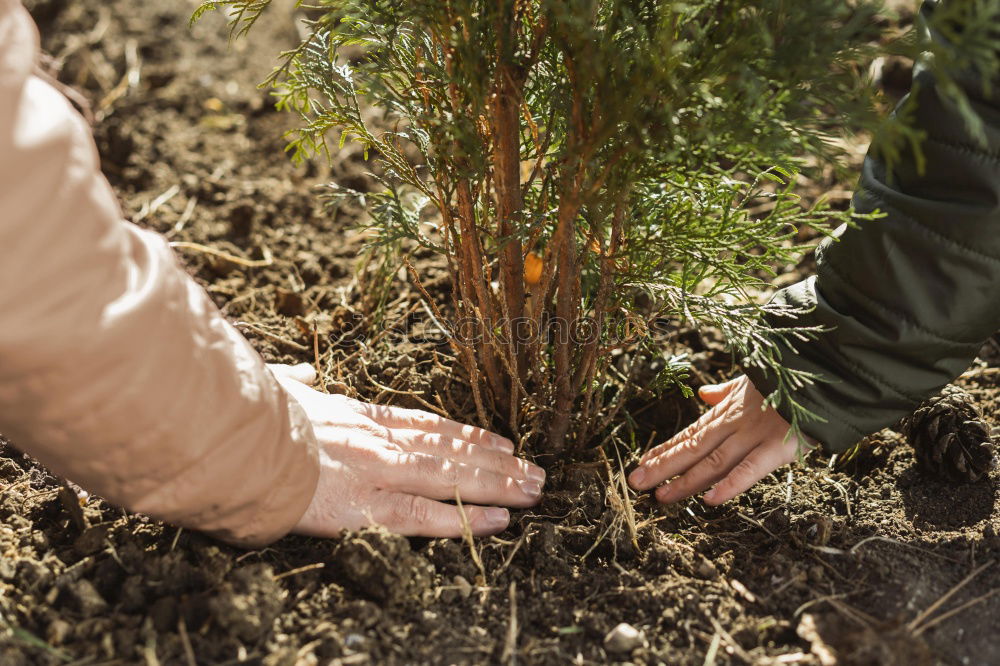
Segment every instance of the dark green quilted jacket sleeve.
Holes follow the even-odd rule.
[[[802,428],[832,452],[844,451],[865,436],[891,424],[967,369],[983,342],[1000,327],[1000,93],[984,94],[981,80],[972,74],[957,77],[984,123],[987,145],[977,141],[953,104],[942,93],[932,74],[918,66],[913,79],[917,105],[915,123],[927,134],[922,146],[927,166],[920,174],[910,153],[889,177],[881,161],[869,154],[853,202],[859,212],[883,211],[885,217],[842,232],[838,242],[824,242],[817,251],[817,275],[777,293],[774,301],[813,310],[792,320],[773,316],[772,325],[826,326],[834,329],[783,354],[783,365],[816,373],[827,379],[796,391],[795,398],[825,421],[802,422]],[[747,368],[748,377],[765,396],[775,390],[774,378],[755,368]],[[778,412],[790,420],[787,406],[779,406]]]

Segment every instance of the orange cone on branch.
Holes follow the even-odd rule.
[[[544,263],[541,257],[537,254],[533,252],[529,252],[525,258],[524,267],[524,279],[527,284],[533,286],[538,284],[541,279]]]

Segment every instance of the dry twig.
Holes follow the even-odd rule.
[[[977,568],[969,574],[936,601],[907,624],[907,629],[917,635],[918,635],[934,624],[941,621],[941,617],[932,623],[928,623],[921,626],[932,614],[953,596],[976,577],[988,568],[994,565],[996,561],[990,561]],[[985,595],[973,601],[977,603],[990,595]],[[968,605],[963,605],[951,613],[952,614]],[[990,594],[997,591],[993,590]]]
[[[457,487],[455,489],[455,497],[458,511],[461,518],[463,530],[463,537],[469,548],[471,556],[480,573],[482,586],[487,585],[487,578],[484,566],[479,553],[475,546],[474,536]]]
[[[197,662],[191,645],[183,615],[178,618],[178,631],[183,646],[184,652],[188,666],[197,666]]]
[[[192,250],[220,258],[237,265],[252,268],[268,267],[274,263],[273,255],[267,247],[262,248],[264,258],[259,260],[252,260],[239,257],[230,253],[197,243],[180,241],[176,241],[169,244],[172,248]]]
[[[245,329],[250,330],[262,336],[275,342],[279,342],[299,351],[304,352],[310,351],[306,346],[284,337],[271,333],[259,326],[246,321],[237,321],[233,325],[240,330]]]
[[[325,568],[325,563],[321,562],[317,562],[299,567],[274,576],[275,581],[309,571]]]
[[[516,588],[516,582],[512,581],[509,588],[509,598],[510,618],[508,626],[508,630],[505,644],[501,659],[503,661],[507,661],[511,666],[515,666],[517,662],[517,639],[519,631],[517,613]]]

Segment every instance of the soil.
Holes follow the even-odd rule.
[[[997,473],[975,484],[954,485],[925,475],[894,431],[874,435],[846,464],[811,455],[803,464],[775,474],[736,501],[710,509],[697,500],[661,508],[647,496],[621,495],[621,465],[593,454],[573,460],[540,459],[551,477],[541,506],[514,513],[511,527],[499,536],[474,542],[481,569],[463,541],[402,538],[373,529],[324,540],[288,536],[264,550],[242,551],[78,494],[0,438],[0,664],[265,664],[464,663],[833,664],[1000,664],[1000,567],[1000,512],[996,507]],[[472,418],[467,389],[440,336],[431,325],[397,325],[419,311],[418,296],[401,276],[384,300],[374,296],[365,276],[360,210],[325,208],[316,188],[331,179],[362,191],[370,186],[362,156],[349,148],[330,166],[292,166],[281,152],[290,119],[273,111],[266,93],[254,87],[297,34],[288,10],[262,22],[254,39],[226,44],[223,16],[211,16],[189,29],[193,1],[157,3],[37,0],[27,3],[39,24],[51,70],[88,100],[105,172],[120,195],[126,216],[177,241],[182,262],[269,361],[320,362],[327,370],[327,388],[377,402],[440,408],[457,418]],[[961,381],[993,424],[1000,422],[1000,342],[993,341]],[[735,371],[713,337],[690,335],[677,339],[695,357],[698,382],[720,380]],[[644,413],[650,442],[697,417],[696,404],[670,394]],[[427,283],[444,274],[434,259],[417,256]],[[851,187],[832,181],[811,184],[821,191]],[[783,268],[794,279],[807,264]]]

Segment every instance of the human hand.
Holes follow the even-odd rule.
[[[463,522],[458,507],[436,500],[454,500],[457,492],[465,504],[463,508],[473,534],[480,536],[500,532],[509,524],[509,512],[503,508],[476,504],[528,507],[538,502],[546,473],[541,468],[512,456],[514,447],[509,440],[479,428],[468,426],[422,411],[369,404],[343,396],[321,393],[307,386],[316,380],[315,370],[306,363],[294,366],[268,365],[280,383],[300,403],[312,423],[319,444],[320,476],[313,500],[293,531],[314,536],[334,536],[344,529],[356,529],[377,523],[394,532],[412,536],[455,537],[463,535]]]
[[[764,398],[747,377],[743,376],[722,384],[701,387],[699,397],[713,407],[695,422],[666,442],[647,452],[629,478],[630,485],[637,490],[648,490],[669,479],[676,478],[657,488],[655,495],[658,501],[668,503],[679,501],[712,486],[702,499],[709,505],[718,505],[738,495],[781,466],[796,459],[801,444],[806,451],[818,445],[812,438],[801,439],[789,434],[791,425],[771,407],[763,408]]]

